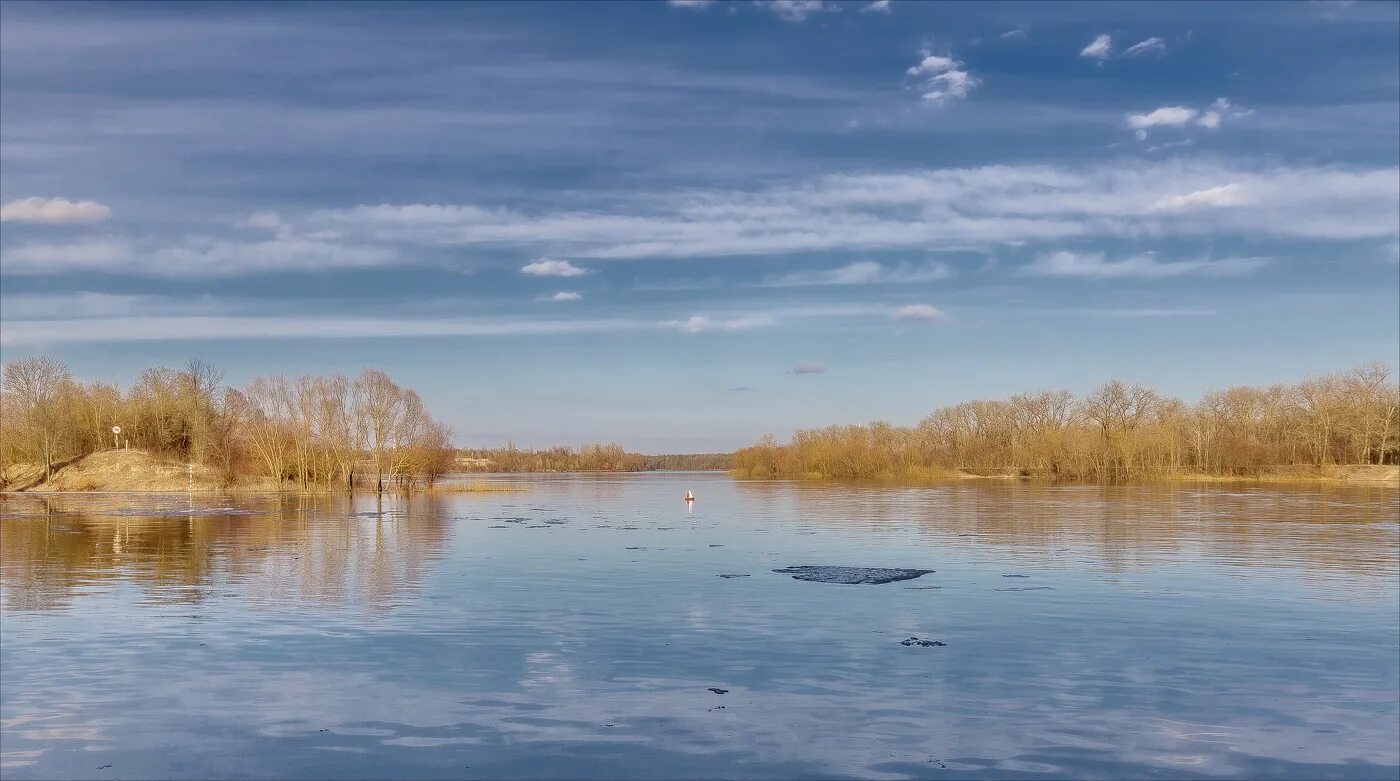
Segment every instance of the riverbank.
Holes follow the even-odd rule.
[[[16,464],[5,471],[4,491],[36,493],[173,493],[177,492],[224,493],[291,493],[316,494],[343,493],[343,486],[303,487],[255,476],[237,476],[232,479],[208,466],[162,460],[145,451],[132,449],[103,451],[60,464],[49,479],[44,481],[42,466]],[[1400,488],[1400,465],[1330,465],[1326,467],[1283,465],[1265,468],[1251,475],[1223,475],[1191,473],[1128,481],[1138,483],[1326,484]],[[1080,482],[1057,480],[1053,475],[1012,468],[977,470],[922,469],[912,474],[878,475],[862,482],[884,485],[919,485],[971,481]],[[453,480],[413,489],[413,493],[444,494],[498,493],[522,490],[518,486],[482,481],[464,482]],[[846,482],[816,473],[780,477],[776,478],[818,482]],[[734,472],[739,479],[765,477]]]
[[[241,475],[230,478],[209,466],[164,460],[138,448],[102,451],[57,464],[51,476],[45,481],[43,466],[31,464],[12,465],[4,473],[4,491],[31,493],[166,493],[185,492],[208,493],[289,493],[318,494],[343,493],[343,486],[321,486],[303,487],[274,481],[264,477]],[[418,487],[412,493],[446,494],[518,492],[519,487],[484,483],[441,482],[429,487]]]
[[[1253,474],[1226,475],[1199,473],[1184,473],[1119,481],[1114,484],[1189,483],[1250,484],[1324,484],[1400,488],[1400,465],[1349,464],[1324,466],[1298,465],[1282,465],[1262,468]],[[914,485],[969,481],[999,481],[1018,480],[1044,483],[1089,484],[1107,484],[1090,481],[1064,479],[1047,472],[1013,468],[987,469],[937,469],[923,468],[907,474],[895,475],[884,474],[853,481],[883,485]],[[736,470],[730,474],[739,479],[772,479],[821,482],[854,482],[850,479],[814,473],[770,476],[749,474]]]

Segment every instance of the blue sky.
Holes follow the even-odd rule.
[[[128,383],[143,366],[201,357],[219,364],[235,385],[261,373],[354,372],[369,364],[416,388],[466,445],[575,443],[608,438],[642,451],[723,450],[798,427],[881,418],[907,424],[939,404],[1057,386],[1083,391],[1111,376],[1145,382],[1189,400],[1216,386],[1289,380],[1374,359],[1395,362],[1400,343],[1400,5],[1392,3],[939,4],[894,2],[375,4],[0,4],[0,344],[5,360],[40,352],[66,359],[79,375]]]

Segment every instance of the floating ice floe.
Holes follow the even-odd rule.
[[[890,568],[870,568],[837,566],[803,565],[772,570],[776,573],[791,574],[795,580],[845,584],[882,584],[918,578],[923,575],[933,573],[934,570]]]

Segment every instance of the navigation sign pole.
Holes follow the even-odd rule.
[[[117,449],[119,446],[118,442],[118,438],[122,430],[120,426],[115,425],[110,429],[113,435],[114,449]]]

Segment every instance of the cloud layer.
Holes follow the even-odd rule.
[[[105,221],[111,217],[111,211],[109,207],[93,201],[70,201],[64,198],[29,197],[0,205],[0,222],[21,222],[51,224],[91,223]]]

